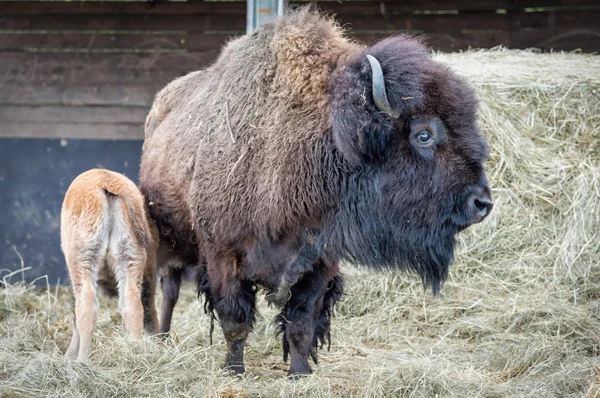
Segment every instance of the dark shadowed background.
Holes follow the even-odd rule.
[[[3,208],[0,214],[0,236],[1,240],[0,261],[0,269],[8,269],[0,274],[0,278],[10,270],[18,269],[21,265],[20,255],[26,267],[32,267],[24,273],[27,280],[32,280],[43,275],[49,275],[49,283],[65,282],[66,269],[60,246],[60,209],[64,195],[72,180],[80,173],[91,168],[100,167],[120,171],[137,182],[142,140],[108,140],[0,138],[0,202]],[[20,280],[20,274],[13,278]]]

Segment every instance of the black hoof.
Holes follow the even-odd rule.
[[[167,331],[169,332],[160,332],[154,336],[157,338],[162,342],[165,343],[177,342],[177,338],[176,334],[171,331]]]
[[[233,364],[227,365],[226,363],[225,368],[226,370],[231,373],[231,374],[240,376],[244,374],[245,372],[245,368],[243,364]]]
[[[293,358],[288,372],[288,378],[291,380],[297,380],[303,377],[307,376],[312,373],[311,369],[307,362],[308,361],[296,361],[296,364]]]
[[[287,377],[288,377],[289,380],[296,381],[308,376],[312,373],[311,372],[309,369],[308,371],[300,372],[292,372],[290,371]]]

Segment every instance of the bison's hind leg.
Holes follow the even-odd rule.
[[[181,268],[170,267],[166,264],[165,269],[162,270],[160,280],[161,284],[162,296],[163,301],[162,306],[160,326],[160,333],[166,337],[170,330],[173,311],[179,297],[183,269]]]
[[[151,334],[156,334],[159,329],[159,323],[154,299],[155,297],[156,283],[155,274],[153,273],[150,275],[145,275],[143,279],[141,290],[141,300],[143,308],[143,323],[145,331]]]
[[[153,335],[158,333],[159,325],[155,301],[157,277],[157,256],[156,247],[154,242],[145,247],[146,257],[146,261],[143,273],[140,298],[143,309],[143,327],[146,332]]]

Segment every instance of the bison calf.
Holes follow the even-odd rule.
[[[143,325],[148,332],[156,333],[158,325],[154,299],[156,280],[156,254],[157,248],[155,227],[147,218],[144,200],[135,184],[124,176],[107,170],[95,169],[83,173],[74,180],[66,193],[61,212],[61,243],[72,283],[75,302],[75,316],[72,339],[66,355],[71,358],[85,359],[89,353],[91,341],[97,318],[97,286],[100,279],[107,277],[116,282],[119,296],[119,307],[127,335],[134,339],[139,339]]]

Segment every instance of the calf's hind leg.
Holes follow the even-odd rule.
[[[78,331],[76,319],[74,319],[73,322],[73,328],[72,326],[73,331],[72,338],[68,349],[66,353],[66,357],[70,359],[74,359],[77,357],[79,350],[79,344],[80,338],[79,331]]]
[[[79,341],[80,337],[79,332],[77,326],[76,318],[75,314],[76,302],[74,291],[72,293],[73,302],[72,306],[73,310],[73,314],[72,337],[70,344],[65,355],[68,359],[74,359],[77,357],[79,349]]]
[[[97,295],[94,277],[97,273],[97,265],[88,262],[76,263],[68,262],[72,282],[75,301],[75,317],[73,327],[73,335],[69,349],[67,351],[67,357],[72,358],[76,357],[80,360],[85,359],[89,353],[92,339],[97,320]]]
[[[145,260],[145,255],[139,254],[135,260],[130,257],[122,256],[116,265],[115,274],[118,280],[120,309],[126,335],[135,340],[140,339],[143,326],[143,307],[141,299],[141,289]]]

